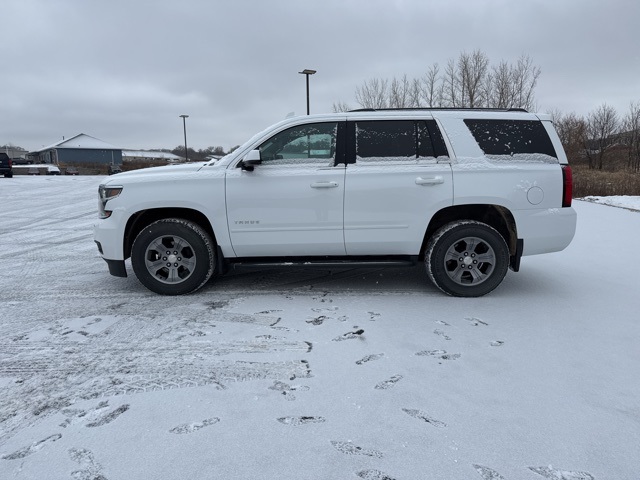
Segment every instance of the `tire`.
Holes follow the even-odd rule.
[[[425,254],[425,264],[427,273],[432,282],[440,289],[447,294],[458,297],[477,297],[485,295],[493,290],[501,283],[505,276],[509,265],[509,250],[504,238],[492,227],[481,222],[466,220],[449,223],[439,229],[428,242]]]
[[[202,287],[212,277],[216,264],[215,245],[208,233],[195,223],[182,219],[171,218],[157,221],[146,227],[138,234],[132,246],[131,261],[134,272],[141,283],[151,291],[164,295],[179,295],[191,293]]]

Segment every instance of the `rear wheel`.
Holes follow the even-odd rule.
[[[215,249],[214,243],[208,233],[195,223],[181,219],[162,219],[144,228],[135,239],[132,247],[131,260],[133,269],[140,282],[150,290],[163,295],[179,295],[194,292],[203,286],[213,274],[216,262]]]
[[[425,261],[427,273],[434,284],[448,295],[463,297],[476,297],[484,295],[492,291],[501,283],[505,276],[509,265],[509,250],[504,238],[492,227],[481,222],[468,220],[449,223],[436,232],[428,242],[425,254]]]

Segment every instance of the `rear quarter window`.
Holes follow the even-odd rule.
[[[502,120],[480,119],[467,119],[463,121],[469,129],[481,149],[489,159],[497,161],[518,161],[529,162],[558,163],[556,152],[542,122],[533,120]]]

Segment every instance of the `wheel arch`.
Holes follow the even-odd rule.
[[[133,243],[138,234],[147,226],[159,220],[169,218],[179,218],[187,220],[197,224],[202,228],[210,235],[212,240],[217,243],[215,233],[209,219],[201,212],[193,209],[183,208],[159,208],[155,209],[144,210],[136,213],[130,217],[126,225],[123,241],[123,250],[125,259],[130,257]]]
[[[482,204],[469,204],[467,205],[458,205],[444,208],[437,212],[432,218],[427,226],[420,253],[420,257],[424,258],[425,251],[429,240],[435,232],[445,225],[454,221],[467,220],[475,220],[489,225],[498,231],[506,241],[511,256],[516,255],[518,237],[517,232],[517,228],[514,216],[508,209],[500,205]]]

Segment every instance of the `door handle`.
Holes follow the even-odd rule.
[[[418,185],[435,185],[444,183],[444,179],[443,176],[437,175],[439,176],[425,178],[419,177],[416,178],[415,183]]]
[[[330,182],[315,182],[311,183],[311,187],[314,188],[333,188],[338,187],[338,183],[336,182],[332,181]]]

